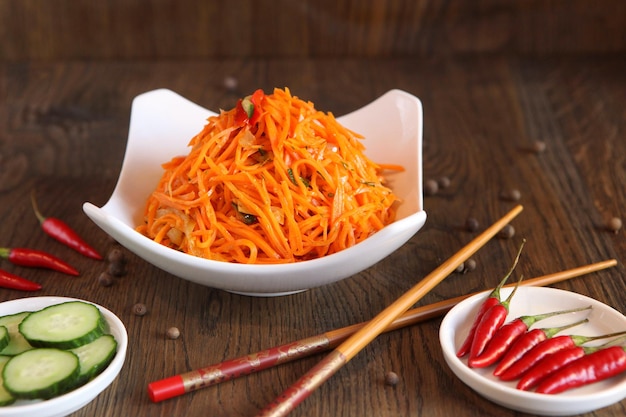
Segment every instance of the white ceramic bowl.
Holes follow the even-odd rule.
[[[282,295],[317,287],[343,279],[374,265],[404,244],[422,227],[426,219],[422,198],[422,103],[415,97],[403,91],[391,90],[367,106],[337,119],[345,126],[365,136],[366,154],[376,162],[404,165],[406,171],[388,176],[389,185],[403,201],[398,209],[396,221],[362,242],[346,250],[314,260],[278,265],[247,265],[203,259],[168,248],[149,239],[133,229],[142,222],[146,199],[156,186],[162,174],[161,164],[178,155],[186,155],[189,151],[187,145],[191,138],[201,130],[210,115],[215,114],[168,90],[162,89],[141,94],[133,101],[126,154],[117,184],[108,202],[101,209],[90,203],[84,203],[83,210],[94,222],[121,244],[147,261],[174,275],[203,285],[243,294],[262,296]]]
[[[104,371],[88,383],[66,394],[47,400],[18,400],[14,404],[0,408],[0,417],[58,417],[65,416],[78,410],[90,402],[114,381],[119,373],[125,360],[128,342],[127,333],[125,327],[118,317],[104,307],[91,303],[98,307],[107,321],[109,327],[108,331],[116,340],[118,344],[116,356]],[[0,317],[25,311],[36,311],[48,306],[65,302],[78,300],[74,298],[58,297],[47,296],[49,297],[34,297],[18,299],[0,303]]]
[[[506,383],[491,375],[495,366],[482,369],[470,369],[467,364],[467,358],[460,359],[454,354],[465,338],[480,305],[488,293],[486,292],[469,298],[455,306],[443,319],[440,329],[440,341],[445,359],[452,371],[467,385],[481,395],[495,403],[511,409],[533,414],[551,416],[562,416],[586,413],[618,402],[626,398],[626,373],[607,380],[554,395],[540,394],[529,391],[522,391],[515,388],[517,381]],[[512,300],[507,321],[526,314],[530,315],[581,307],[592,306],[591,312],[581,312],[563,316],[556,316],[536,323],[532,328],[543,328],[564,325],[588,317],[589,323],[572,328],[559,334],[572,334],[589,336],[602,335],[614,332],[626,331],[626,317],[614,309],[598,301],[576,293],[545,287],[519,287]],[[503,288],[502,296],[506,297],[512,290]],[[603,339],[594,343],[598,345],[607,342]]]

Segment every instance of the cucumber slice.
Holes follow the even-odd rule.
[[[8,330],[5,326],[0,325],[0,351],[4,349],[8,344],[10,340],[10,338]]]
[[[112,335],[108,334],[102,336],[94,341],[79,347],[69,350],[77,355],[79,359],[80,369],[79,380],[78,384],[82,385],[101,373],[110,363],[113,359],[117,350],[117,343],[115,339]]]
[[[28,342],[35,347],[51,347],[61,349],[72,349],[95,340],[104,334],[106,326],[106,322],[99,309],[92,304],[80,301],[69,301],[44,308],[28,315],[19,325],[19,330]]]
[[[2,373],[6,390],[17,398],[30,399],[35,399],[39,398],[48,399],[64,393],[75,387],[80,370],[78,357],[74,353],[54,348],[39,348],[26,351],[11,358],[6,364]]]
[[[12,357],[8,356],[0,356],[0,406],[6,406],[11,404],[15,402],[15,397],[8,392],[5,388],[3,384],[3,380],[1,376],[2,374],[2,370],[8,361]]]
[[[0,317],[0,325],[6,327],[9,333],[9,343],[4,349],[0,350],[1,355],[13,356],[25,351],[33,348],[26,340],[19,331],[19,324],[31,313],[28,311],[19,313]]]

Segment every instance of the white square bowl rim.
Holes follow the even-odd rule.
[[[278,295],[320,286],[347,277],[376,263],[402,245],[421,228],[426,219],[422,194],[422,135],[423,127],[421,102],[414,96],[401,90],[391,90],[372,102],[348,114],[337,118],[344,126],[364,135],[365,153],[377,163],[400,163],[405,166],[405,172],[389,175],[390,186],[404,200],[398,209],[397,220],[361,243],[343,251],[318,259],[287,264],[267,265],[246,265],[207,260],[176,251],[159,244],[133,230],[140,222],[146,198],[152,192],[162,173],[161,164],[175,156],[188,153],[188,141],[200,131],[208,117],[216,114],[167,89],[158,89],[141,94],[133,100],[126,153],[118,181],[108,202],[100,208],[88,202],[83,205],[84,212],[100,227],[130,250],[158,267],[178,276],[201,284],[236,292],[257,295]],[[373,139],[388,133],[391,140],[399,140],[399,146],[391,146],[386,142]],[[414,146],[414,152],[406,152],[406,143]],[[165,140],[174,135],[178,138],[174,141]],[[158,147],[151,142],[156,136]]]

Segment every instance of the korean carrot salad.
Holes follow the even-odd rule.
[[[322,257],[355,245],[393,221],[398,199],[386,185],[382,174],[384,170],[403,170],[400,166],[375,164],[364,153],[363,137],[342,126],[332,114],[316,110],[313,103],[301,100],[287,89],[275,89],[271,95],[259,90],[239,101],[233,109],[209,117],[205,126],[189,143],[189,155],[176,157],[163,165],[164,172],[155,190],[149,197],[145,208],[144,221],[137,230],[160,244],[200,257],[227,262],[265,264],[294,262]]]

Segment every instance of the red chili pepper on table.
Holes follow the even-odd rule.
[[[572,348],[594,340],[618,336],[625,334],[626,332],[621,332],[598,336],[592,336],[568,335],[558,336],[545,340],[534,347],[521,357],[520,359],[499,375],[500,380],[511,381],[520,378],[536,364],[541,360],[557,352]]]
[[[488,296],[488,298],[482,303],[466,338],[456,354],[459,358],[467,355],[470,351],[477,327],[485,313],[492,307],[500,303],[500,291],[514,270],[518,262],[525,241],[523,241],[511,268],[496,287],[492,291]]]
[[[79,275],[79,272],[69,264],[52,255],[42,251],[25,248],[0,248],[0,257],[8,260],[13,264],[22,266],[31,267],[45,268],[58,271],[66,274],[75,276]]]
[[[529,351],[537,345],[542,342],[553,337],[553,336],[566,329],[574,327],[584,323],[588,322],[588,318],[583,320],[562,326],[549,328],[539,328],[530,330],[523,335],[513,344],[500,361],[496,367],[493,373],[496,377],[500,375],[521,358]]]
[[[537,322],[556,315],[572,313],[590,309],[591,305],[587,307],[553,312],[530,316],[521,316],[505,324],[496,331],[491,340],[486,346],[482,353],[476,357],[468,359],[468,366],[475,368],[481,368],[489,366],[495,363],[503,357],[516,340],[517,340],[527,332],[530,326]]]
[[[43,287],[39,284],[16,275],[0,269],[0,287],[4,288],[20,290],[25,291],[35,291],[39,290]]]
[[[31,196],[32,204],[35,214],[39,220],[42,228],[46,234],[69,247],[88,257],[99,260],[103,259],[101,255],[81,238],[71,227],[61,220],[57,218],[45,217],[40,213],[33,193]]]
[[[549,376],[542,382],[539,385],[536,392],[547,394],[555,394],[569,389],[578,387],[610,378],[626,371],[626,347],[618,346],[613,346],[593,352],[578,359]]]
[[[584,356],[605,348],[619,344],[615,340],[603,345],[588,347],[578,346],[560,351],[541,360],[528,370],[518,382],[517,389],[524,390],[529,390],[540,383],[555,372],[578,359]]]

